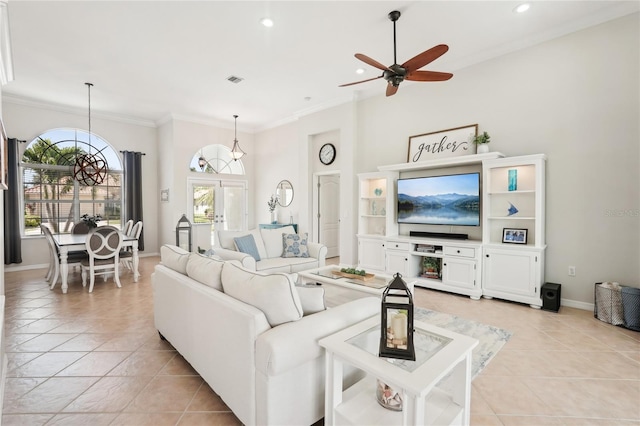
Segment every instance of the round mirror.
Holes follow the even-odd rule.
[[[280,206],[284,207],[288,207],[291,203],[293,199],[294,195],[292,184],[287,180],[282,180],[277,186],[276,191],[277,197],[278,195],[277,201]]]

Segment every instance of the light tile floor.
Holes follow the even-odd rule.
[[[59,286],[51,292],[46,285],[43,270],[6,273],[6,349],[9,362],[2,419],[4,425],[205,425],[232,425],[240,423],[222,401],[172,347],[159,339],[153,323],[150,275],[158,257],[141,259],[141,280],[135,284],[129,271],[122,273],[123,288],[117,289],[112,281],[98,281],[92,295],[81,287],[79,271],[71,275],[69,294],[62,294]],[[457,315],[510,330],[515,334],[472,384],[471,424],[479,425],[640,425],[640,333],[605,324],[593,318],[592,312],[562,307],[559,313],[535,310],[523,305],[495,300],[474,301],[470,298],[416,288],[415,305]]]

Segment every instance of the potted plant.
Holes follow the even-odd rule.
[[[481,134],[474,137],[473,139],[473,143],[477,145],[477,152],[478,154],[490,152],[487,144],[490,142],[490,136],[486,131]]]
[[[267,202],[270,214],[271,214],[271,223],[274,224],[278,222],[275,220],[274,211],[277,205],[278,197],[275,195],[271,195],[271,199]]]

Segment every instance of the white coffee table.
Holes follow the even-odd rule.
[[[472,349],[478,344],[478,340],[421,322],[414,322],[414,341],[416,349],[416,361],[392,360],[378,356],[380,329],[380,317],[376,316],[318,341],[326,350],[325,425],[343,424],[362,425],[374,425],[383,424],[394,425],[453,424],[468,425],[470,420],[471,364]],[[403,412],[392,411],[381,406],[376,399],[376,378],[396,389],[401,391],[404,404]],[[344,363],[367,372],[366,377],[343,392],[342,383]],[[440,381],[450,374],[447,383],[453,388],[450,393],[435,387]]]
[[[334,265],[329,266],[304,271],[297,273],[303,283],[310,284],[319,283],[325,287],[327,305],[345,303],[356,298],[371,296],[381,297],[385,289],[394,278],[388,275],[378,274],[370,280],[364,281],[354,278],[346,278],[333,274],[344,266]],[[414,282],[405,280],[409,289],[413,295],[414,287]]]

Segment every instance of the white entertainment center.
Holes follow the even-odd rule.
[[[544,279],[545,232],[544,227],[545,172],[546,157],[541,154],[505,158],[503,154],[494,152],[411,163],[381,166],[377,172],[359,174],[358,268],[391,275],[398,272],[415,282],[416,286],[452,292],[468,296],[474,299],[494,297],[528,304],[535,308],[541,308],[540,290]],[[460,167],[474,168],[481,173],[481,232],[468,239],[460,239],[460,235],[450,234],[447,226],[435,227],[438,231],[422,235],[423,226],[399,225],[397,219],[397,180],[405,175],[418,175],[422,172],[453,174]]]

